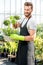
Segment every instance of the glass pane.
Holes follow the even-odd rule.
[[[16,10],[16,14],[19,14],[23,12],[19,12],[22,10],[21,7],[22,0],[21,1],[19,0],[15,0],[17,1],[16,4],[16,8],[17,6]]]
[[[22,0],[22,14],[24,14],[24,6],[25,0]]]
[[[0,28],[2,28],[3,21],[4,19],[4,15],[2,14],[0,14]]]
[[[43,0],[41,2],[41,15],[43,15]]]
[[[0,13],[4,13],[4,0],[0,0]]]
[[[43,16],[41,16],[41,23],[43,23]]]
[[[28,2],[32,2],[32,0],[27,0]]]
[[[5,14],[5,19],[8,19],[10,16],[11,15]]]
[[[33,5],[33,14],[36,14],[36,0],[33,1],[33,0],[32,1]]]
[[[40,0],[36,0],[36,14],[40,14],[40,9],[41,3],[40,5]]]
[[[5,0],[5,13],[10,13],[10,0]]]
[[[36,18],[35,19],[37,24],[39,24],[41,19],[40,16],[41,15],[36,15]]]
[[[11,14],[15,14],[15,0],[11,0]]]

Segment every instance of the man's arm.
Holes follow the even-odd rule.
[[[26,36],[19,35],[15,34],[11,34],[10,37],[11,39],[24,41],[33,41],[35,37],[35,30],[31,30],[29,31],[30,35]]]
[[[34,41],[35,37],[35,35],[36,31],[31,29],[29,31],[30,35],[28,36],[24,36],[24,40],[27,41]]]

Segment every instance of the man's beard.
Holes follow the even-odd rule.
[[[24,16],[28,17],[32,14],[30,13],[27,13],[29,14]]]

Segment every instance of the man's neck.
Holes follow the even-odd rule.
[[[26,19],[28,19],[33,15],[29,15],[28,17],[25,16]]]

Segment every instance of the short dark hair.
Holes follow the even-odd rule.
[[[30,2],[25,2],[24,5],[27,6],[31,6],[31,9],[33,9],[33,4]]]

